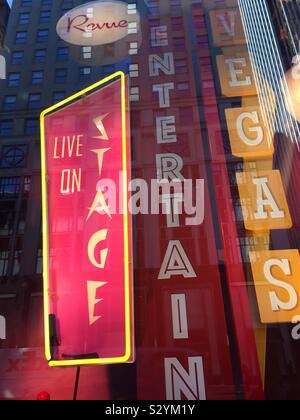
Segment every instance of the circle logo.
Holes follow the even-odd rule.
[[[95,46],[111,44],[116,42],[130,35],[138,33],[140,26],[140,15],[136,9],[129,8],[129,4],[118,1],[111,2],[103,1],[94,1],[77,7],[66,13],[59,21],[57,25],[57,34],[65,41],[73,45],[86,46]]]

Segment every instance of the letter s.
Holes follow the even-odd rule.
[[[264,265],[264,274],[269,283],[284,290],[289,293],[290,297],[289,301],[286,303],[281,301],[278,297],[275,291],[270,292],[270,297],[272,309],[274,311],[286,310],[284,311],[293,310],[296,306],[298,301],[298,297],[295,289],[291,285],[287,283],[274,278],[271,272],[273,266],[277,266],[283,271],[286,276],[291,276],[291,271],[290,264],[288,259],[269,259]]]
[[[155,415],[156,413],[156,406],[154,405],[150,405],[149,408],[149,415]]]

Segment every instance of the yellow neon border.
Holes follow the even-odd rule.
[[[43,283],[44,305],[45,354],[50,367],[65,367],[89,365],[99,365],[125,363],[130,360],[133,350],[132,346],[131,315],[130,273],[129,260],[129,233],[128,210],[127,204],[128,200],[127,183],[127,133],[126,110],[126,77],[123,72],[119,71],[113,74],[51,107],[42,112],[40,118],[41,140],[41,156],[42,190],[43,246]],[[121,81],[122,130],[123,178],[123,193],[124,231],[124,249],[125,307],[125,329],[126,351],[124,356],[116,358],[71,360],[61,361],[51,361],[50,334],[49,315],[50,311],[49,304],[49,248],[48,225],[47,186],[46,176],[47,172],[46,167],[46,156],[45,119],[46,115],[71,102],[85,94],[119,77]]]

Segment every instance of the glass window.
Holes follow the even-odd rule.
[[[22,250],[16,250],[13,255],[13,266],[12,275],[15,276],[19,274],[21,266],[21,264]]]
[[[32,74],[32,85],[39,85],[43,83],[44,79],[44,71],[34,71]]]
[[[26,135],[34,135],[38,133],[39,131],[39,120],[35,118],[33,119],[26,119],[25,124],[25,129],[24,131]]]
[[[48,42],[49,34],[49,30],[47,29],[40,29],[39,31],[38,29],[37,36],[37,42],[40,43],[44,43]]]
[[[26,162],[27,150],[27,146],[25,145],[16,145],[12,146],[3,146],[1,150],[1,165],[0,163],[1,168],[21,168],[25,166]]]
[[[46,50],[44,49],[39,49],[35,51],[35,55],[34,58],[36,63],[45,63],[46,59]]]
[[[56,69],[55,74],[55,83],[58,84],[65,84],[67,80],[67,76],[68,72],[67,69]]]
[[[42,10],[41,12],[40,10],[39,23],[42,24],[46,24],[50,22],[51,12],[50,10]]]
[[[15,43],[18,44],[25,44],[27,39],[27,32],[25,31],[18,31],[17,33],[16,31],[16,36]]]
[[[83,46],[81,50],[82,58],[86,60],[92,59],[92,47],[85,46],[84,48]]]
[[[8,86],[11,87],[18,87],[20,83],[20,79],[21,75],[20,73],[10,73],[8,76]]]
[[[0,197],[0,400],[35,399],[41,390],[49,391],[51,400],[72,399],[75,378],[74,369],[59,370],[48,367],[44,354],[44,299],[49,301],[51,359],[76,365],[73,359],[94,358],[128,353],[125,343],[132,328],[132,359],[91,370],[78,383],[79,399],[123,401],[190,401],[197,406],[201,400],[300,400],[300,115],[300,0],[147,0],[115,2],[107,13],[105,1],[41,0],[0,1]],[[43,266],[48,269],[49,285],[43,287]],[[41,236],[49,236],[49,245],[44,251]],[[138,207],[122,213],[128,202]],[[47,199],[42,199],[41,186],[47,195]],[[2,338],[4,317],[6,338]]]
[[[0,135],[3,136],[10,136],[13,134],[13,130],[14,126],[13,120],[7,120],[5,121],[0,121]]]
[[[9,251],[2,250],[1,248],[0,248],[0,276],[3,277],[7,276],[8,272],[9,255]],[[0,247],[1,247],[1,243],[0,241]]]
[[[57,103],[61,101],[66,98],[66,93],[64,92],[54,92],[53,97],[53,103]]]
[[[24,51],[14,51],[12,54],[12,64],[22,64],[24,56]]]
[[[27,12],[23,12],[25,13],[20,13],[19,18],[19,25],[28,25],[29,23],[30,14]]]
[[[41,104],[41,94],[37,93],[30,93],[28,97],[28,105],[29,109],[35,109],[40,108]]]
[[[91,74],[92,70],[91,67],[81,67],[79,71],[80,75],[80,81],[86,81],[91,80]]]
[[[5,177],[7,178],[0,178],[0,198],[7,197],[13,197],[19,194],[20,190],[20,182],[21,182],[19,177],[13,177],[9,178]]]
[[[0,237],[8,237],[12,235],[13,233],[14,228],[15,214],[16,202],[13,200],[4,200],[1,202],[0,217]]]
[[[3,104],[3,108],[5,111],[14,110],[16,107],[16,103],[17,99],[15,95],[7,95],[4,97]]]
[[[63,62],[64,61],[68,61],[69,57],[69,48],[67,47],[59,47],[57,50],[57,61]]]
[[[43,270],[43,256],[42,249],[38,249],[37,259],[36,266],[36,274],[42,274]]]

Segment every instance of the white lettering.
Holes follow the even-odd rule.
[[[197,276],[187,255],[180,241],[178,240],[173,240],[169,242],[168,246],[162,265],[158,278],[160,280],[170,279],[173,276],[182,276],[185,278],[196,278]]]
[[[281,310],[288,311],[293,309],[297,306],[298,302],[298,298],[297,293],[293,287],[289,284],[285,282],[279,280],[275,278],[272,274],[272,269],[275,265],[280,268],[286,276],[291,276],[291,271],[290,264],[288,259],[269,259],[264,265],[264,274],[269,283],[278,287],[285,290],[289,295],[289,302],[282,302],[278,297],[275,291],[270,292],[270,298],[271,302],[272,310],[276,312]]]
[[[247,136],[244,130],[244,122],[246,119],[250,119],[255,124],[259,124],[259,117],[258,112],[246,112],[239,115],[239,116],[237,120],[237,127],[238,133],[241,139],[246,145],[251,146],[257,146],[262,143],[262,142],[264,138],[264,133],[262,127],[253,127],[249,128],[249,132],[253,133],[257,133],[256,139],[252,139]]]
[[[181,171],[183,168],[183,160],[179,155],[175,154],[158,154],[156,156],[157,172],[157,176],[158,180],[166,179],[175,180],[179,180],[183,181],[184,177],[182,176]]]
[[[159,47],[168,46],[168,39],[167,26],[157,26],[159,27],[155,27],[151,28],[151,46],[154,47]]]
[[[174,57],[173,53],[165,53],[163,57],[164,58],[162,58],[157,55],[150,55],[149,58],[149,73],[151,77],[159,76],[161,70],[165,75],[174,75],[175,73]]]
[[[202,357],[188,357],[189,368],[189,372],[186,371],[177,358],[165,358],[166,398],[168,400],[181,400],[183,394],[187,400],[199,400],[204,401],[206,400],[206,396],[203,361]]]
[[[159,100],[160,108],[169,108],[170,106],[170,90],[174,90],[174,83],[165,83],[163,84],[157,84],[153,86],[153,92],[155,92],[159,94]]]
[[[175,295],[171,295],[172,310],[173,330],[173,339],[189,339],[188,324],[187,315],[186,298],[185,294],[177,294]]]
[[[176,121],[175,116],[164,116],[162,117],[158,117],[156,118],[156,122],[157,140],[158,144],[173,143],[177,142],[176,128],[175,123],[176,125]]]
[[[264,209],[265,206],[269,206],[273,209],[270,214],[273,219],[284,218],[284,212],[279,209],[273,196],[269,188],[268,183],[268,178],[253,178],[253,182],[257,187],[257,199],[258,211],[254,215],[255,219],[267,219],[268,213]],[[267,198],[264,198],[264,194],[265,196]]]

